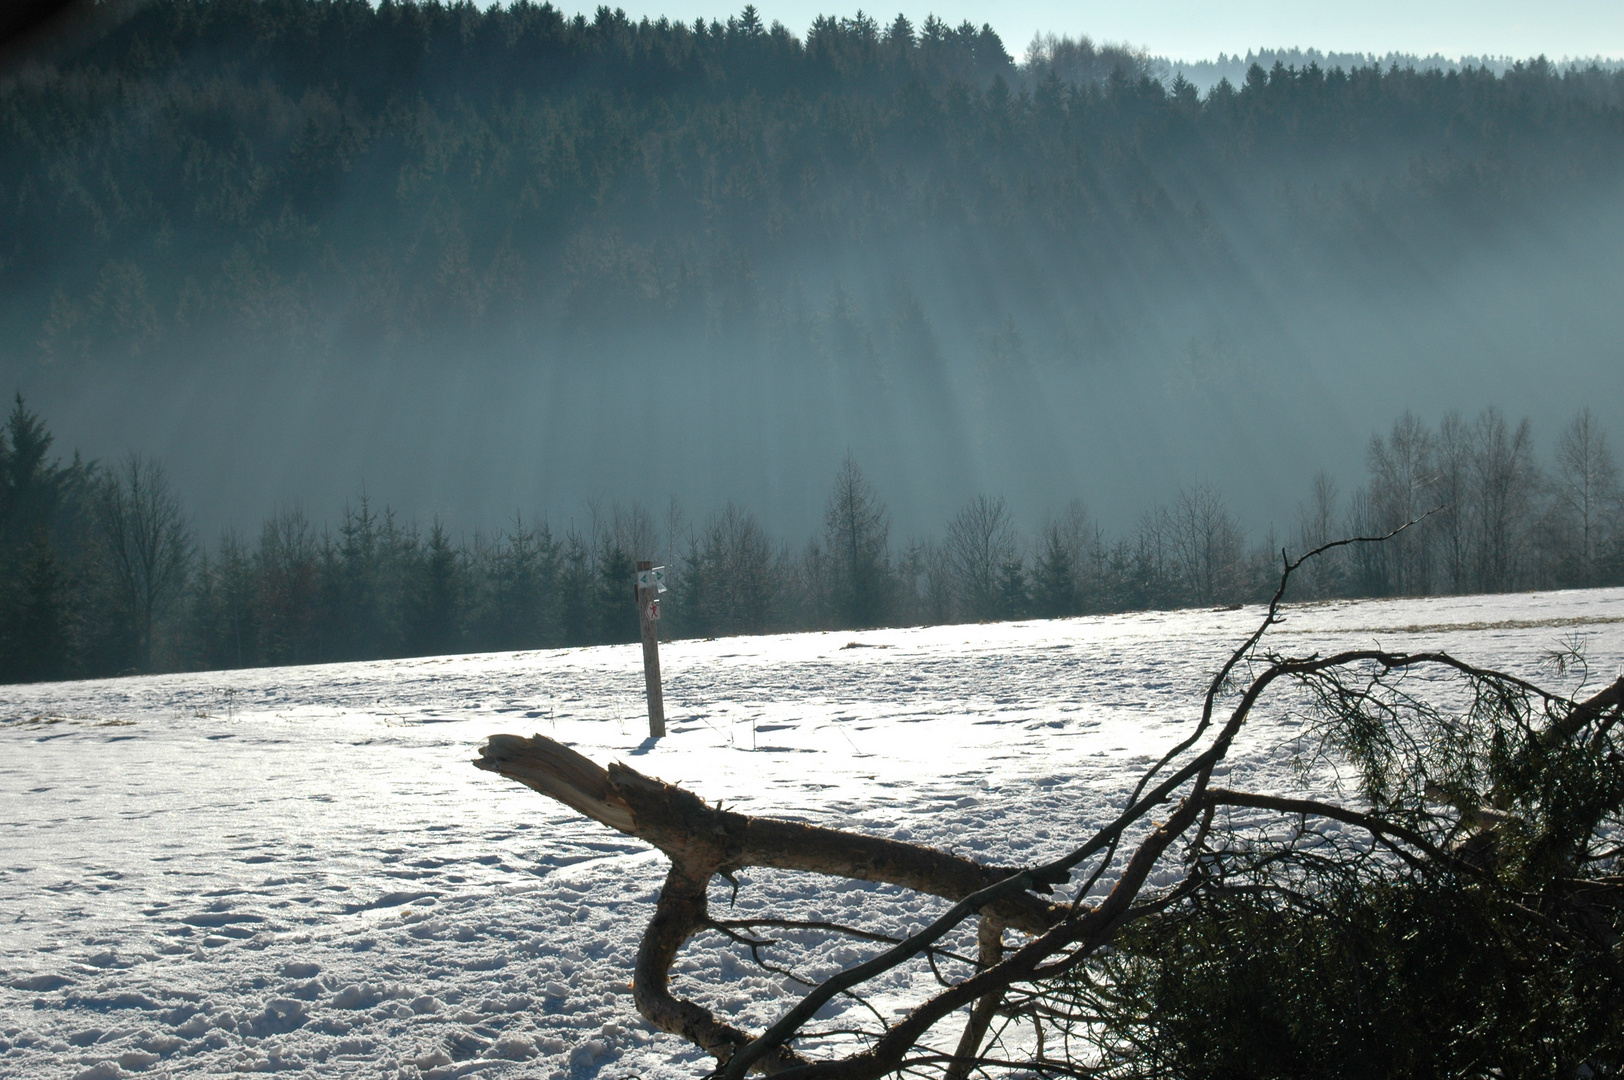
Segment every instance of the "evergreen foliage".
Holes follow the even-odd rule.
[[[1624,971],[1618,963],[1620,786],[1617,775],[1618,685],[1582,704],[1435,652],[1397,665],[1365,659],[1318,670],[1306,662],[1297,671],[1311,769],[1341,763],[1353,784],[1338,818],[1285,802],[1267,822],[1247,815],[1246,803],[1206,821],[1185,862],[1193,874],[1181,900],[1154,911],[1055,989],[1065,1008],[1048,1013],[1063,1033],[1089,1043],[1106,1064],[1099,1076],[1126,1077],[1613,1076],[1624,1066]],[[1412,682],[1422,662],[1449,668],[1455,685],[1422,690]],[[1557,657],[1559,673],[1583,673],[1583,656],[1572,652]]]
[[[73,673],[69,658],[84,649],[80,620],[88,591],[80,568],[87,561],[89,504],[98,478],[96,471],[76,458],[68,465],[48,459],[52,440],[40,416],[28,410],[19,394],[5,426],[0,432],[0,681],[32,681],[61,677]]]
[[[876,627],[887,621],[895,588],[889,552],[889,522],[887,510],[853,458],[848,454],[842,464],[827,503],[823,541],[823,586],[830,625],[840,628]]]

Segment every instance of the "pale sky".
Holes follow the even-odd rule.
[[[1191,61],[1262,48],[1316,48],[1323,51],[1493,56],[1624,57],[1624,0],[1192,0],[932,0],[923,4],[915,0],[877,0],[878,6],[866,11],[884,25],[900,10],[918,25],[930,12],[954,25],[964,20],[991,23],[1005,41],[1006,48],[1019,60],[1035,31],[1050,32],[1142,47],[1154,55]],[[620,0],[630,17],[725,18],[741,9],[745,0]],[[757,0],[764,22],[780,21],[801,36],[817,13],[853,15],[858,5],[841,6],[826,0]],[[554,0],[565,12],[576,9],[566,0]],[[576,5],[590,17],[593,7]]]

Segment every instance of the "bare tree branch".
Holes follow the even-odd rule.
[[[1460,879],[1489,884],[1502,909],[1570,949],[1618,939],[1613,920],[1624,891],[1608,876],[1572,877],[1536,896],[1495,877],[1500,824],[1513,820],[1511,802],[1530,797],[1521,776],[1576,740],[1595,753],[1615,753],[1612,731],[1624,713],[1624,677],[1582,702],[1439,651],[1397,652],[1371,648],[1295,657],[1260,652],[1259,644],[1279,615],[1290,576],[1309,559],[1334,548],[1389,539],[1409,524],[1387,535],[1334,541],[1283,563],[1281,579],[1261,621],[1208,681],[1195,729],[1138,779],[1123,811],[1070,852],[1046,864],[1024,868],[993,867],[921,846],[722,810],[687,792],[616,764],[606,769],[544,737],[493,736],[476,764],[534,788],[668,854],[673,865],[638,955],[633,994],[643,1016],[714,1054],[718,1080],[742,1080],[752,1070],[798,1080],[874,1080],[887,1074],[939,1070],[943,1080],[966,1080],[974,1070],[1012,1065],[1058,1076],[1090,1076],[1099,1071],[1072,1060],[1070,1042],[1132,1005],[1104,991],[1079,990],[1064,998],[1053,989],[1098,966],[1101,950],[1132,923],[1187,913],[1198,897],[1274,904],[1331,917],[1314,883],[1356,883],[1402,872],[1415,881]],[[887,944],[883,951],[822,981],[759,1035],[752,1035],[669,993],[670,966],[685,940],[711,927],[757,951],[770,942],[739,931],[771,926],[848,934]],[[1260,700],[1283,679],[1326,716],[1321,754],[1349,752],[1379,789],[1373,809],[1210,786],[1213,774]],[[742,866],[769,866],[893,884],[949,899],[952,907],[904,939],[821,920],[711,920],[705,908],[709,878]],[[823,1004],[923,954],[942,988],[878,1031],[861,1033],[869,1044],[814,1061],[791,1047]],[[1624,784],[1613,783],[1592,801],[1615,824],[1546,839],[1566,867],[1591,866],[1597,837],[1617,837]],[[1457,720],[1399,685],[1413,671],[1445,671],[1466,680],[1472,702]],[[1242,840],[1231,828],[1213,832],[1217,807],[1252,809],[1295,823],[1287,836]],[[924,1042],[938,1024],[968,1005],[971,1012],[951,1055]],[[977,962],[942,949],[942,939],[979,914]],[[1427,761],[1441,762],[1456,794],[1448,811],[1422,791]],[[1019,1062],[990,1056],[1017,1020],[1036,1047]],[[1090,860],[1098,860],[1060,907],[1035,895],[1067,882]],[[1501,739],[1492,769],[1472,756],[1485,753],[1473,724],[1487,724]],[[1180,851],[1183,869],[1173,884],[1150,889],[1151,874]],[[1310,817],[1354,826],[1367,841],[1340,841]],[[973,970],[956,983],[935,964],[940,955],[962,961]],[[1054,1032],[1063,1039],[1064,1059],[1050,1057],[1045,1040]],[[1091,892],[1108,868],[1116,879],[1102,897]],[[1005,927],[1029,937],[1005,950]],[[1250,680],[1231,691],[1231,679],[1246,664]],[[1149,1053],[1130,1031],[1123,1046]]]

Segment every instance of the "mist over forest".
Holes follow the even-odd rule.
[[[708,510],[732,499],[788,535],[818,528],[830,478],[849,452],[887,495],[899,535],[927,533],[976,494],[1000,495],[1029,529],[1076,497],[1114,529],[1191,483],[1211,482],[1256,529],[1289,522],[1320,467],[1353,484],[1365,439],[1407,408],[1428,419],[1499,405],[1554,433],[1581,401],[1615,400],[1624,383],[1619,354],[1624,76],[1525,63],[1500,72],[1274,66],[1207,91],[1153,77],[1147,58],[1085,42],[1051,41],[1017,64],[991,29],[828,17],[798,36],[747,11],[725,24],[633,23],[604,8],[591,20],[528,4],[493,9],[299,0],[164,0],[95,6],[80,27],[10,66],[0,84],[0,372],[49,421],[60,445],[106,460],[133,449],[162,460],[204,536],[297,503],[323,519],[361,492],[413,519],[488,531],[520,511],[566,529],[591,500]]]

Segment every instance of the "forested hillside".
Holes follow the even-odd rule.
[[[68,443],[108,460],[131,448],[162,457],[202,523],[247,527],[274,504],[334,505],[361,485],[411,515],[493,530],[516,507],[564,515],[590,497],[708,505],[740,499],[776,528],[800,534],[818,524],[827,478],[850,450],[890,493],[899,522],[922,533],[979,491],[1001,491],[1027,523],[1080,495],[1118,527],[1182,485],[1220,480],[1249,519],[1284,521],[1315,468],[1357,459],[1365,434],[1405,406],[1430,414],[1515,402],[1548,431],[1567,421],[1574,399],[1620,391],[1621,76],[1531,63],[1496,73],[1261,67],[1206,94],[1148,77],[1143,58],[1078,42],[1054,41],[1018,64],[988,28],[830,17],[794,34],[745,10],[724,25],[567,18],[547,4],[488,8],[304,0],[161,0],[97,5],[84,26],[0,76],[0,365]]]
[[[799,35],[746,9],[724,24],[567,17],[548,4],[488,8],[321,0],[122,0],[81,9],[80,23],[0,71],[0,376],[20,398],[3,439],[4,677],[24,678],[622,640],[633,632],[625,582],[631,559],[651,556],[679,568],[666,631],[698,635],[1246,600],[1280,547],[1394,526],[1436,505],[1450,506],[1369,563],[1327,561],[1311,587],[1326,596],[1599,584],[1620,574],[1617,487],[1605,435],[1624,386],[1624,76],[1614,69],[1257,67],[1204,93],[1125,50],[1050,38],[1016,60],[988,26],[827,16]]]

